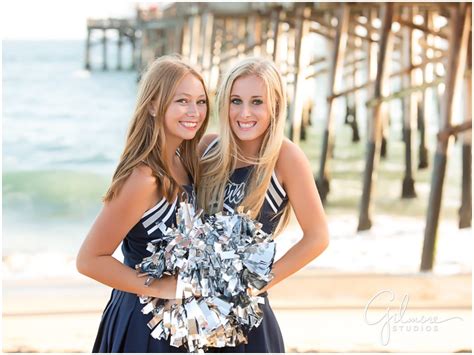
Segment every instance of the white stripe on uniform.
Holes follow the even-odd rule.
[[[268,196],[268,194],[265,194],[265,197],[270,206],[275,213],[279,212],[278,211],[276,207],[274,205],[271,200]]]
[[[286,196],[286,192],[281,185],[278,180],[276,176],[275,171],[274,170],[272,174],[272,178],[273,178],[276,185],[278,189],[284,197]]]

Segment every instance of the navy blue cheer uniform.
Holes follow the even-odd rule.
[[[104,310],[92,352],[138,352],[142,353],[153,352],[187,352],[184,347],[177,348],[170,345],[169,340],[157,340],[151,336],[151,329],[146,325],[153,317],[152,313],[145,315],[140,311],[145,305],[140,303],[139,298],[136,294],[113,289],[110,300]],[[172,204],[164,198],[152,208],[146,211],[138,223],[129,231],[122,244],[122,250],[124,257],[124,264],[135,270],[135,264],[141,263],[142,259],[151,255],[146,249],[148,242],[163,236],[159,224],[164,223],[168,228],[176,224],[176,212],[179,202],[177,197]],[[194,187],[190,185],[183,186],[190,203],[195,203]]]
[[[257,328],[253,328],[249,333],[247,337],[249,343],[239,345],[235,347],[213,348],[209,348],[207,352],[225,352],[258,353],[284,353],[285,349],[282,335],[276,318],[270,305],[267,292],[260,295],[264,298],[266,304],[260,305],[263,312],[263,318],[261,323]],[[278,181],[275,173],[273,172],[270,184],[266,192],[264,203],[257,219],[262,225],[262,230],[268,233],[272,233],[278,224],[281,216],[281,212],[289,201],[286,192]],[[254,166],[245,166],[234,170],[230,177],[230,180],[225,189],[224,204],[224,210],[231,212],[240,205],[245,196],[247,183]],[[204,154],[204,156],[217,145],[217,138],[209,145]]]

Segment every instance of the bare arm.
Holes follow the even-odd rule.
[[[320,198],[314,181],[311,168],[308,160],[302,150],[294,144],[286,140],[283,145],[277,165],[283,184],[303,233],[302,239],[291,248],[279,260],[275,262],[273,268],[274,278],[271,282],[262,292],[272,287],[281,281],[298,271],[322,253],[327,248],[329,241],[329,236],[327,222]]]
[[[155,281],[148,287],[144,286],[145,278],[138,278],[135,270],[115,259],[112,255],[129,230],[139,221],[145,211],[154,205],[158,199],[155,180],[148,167],[143,166],[135,169],[126,181],[116,197],[111,201],[105,203],[80,249],[76,262],[78,271],[83,274],[111,287],[128,292],[155,297],[171,299],[175,298],[176,282],[175,277],[166,277]]]

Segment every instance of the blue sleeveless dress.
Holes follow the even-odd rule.
[[[214,348],[208,349],[208,352],[214,352],[259,353],[284,353],[285,349],[282,334],[276,318],[270,305],[267,292],[260,295],[264,297],[265,303],[261,307],[263,314],[263,318],[261,323],[258,327],[251,330],[248,335],[248,343],[234,347]],[[266,192],[264,203],[257,219],[262,225],[262,229],[267,233],[273,233],[281,217],[280,213],[285,207],[289,200],[285,191],[279,182],[274,172],[273,172],[270,184]],[[224,205],[224,209],[231,212],[240,205],[245,196],[247,183],[254,166],[245,166],[234,170],[230,177],[230,180],[225,189]],[[217,140],[214,140],[205,151],[204,156],[217,144]]]
[[[110,299],[103,313],[92,352],[105,352],[109,353],[116,352],[138,352],[142,353],[155,352],[186,352],[185,347],[178,348],[171,346],[167,340],[157,340],[150,335],[151,331],[147,325],[153,314],[144,315],[140,310],[144,307],[136,294],[113,289]],[[124,257],[124,264],[135,270],[135,264],[140,263],[144,257],[150,256],[150,252],[146,250],[147,243],[162,236],[159,226],[162,221],[168,228],[176,223],[176,211],[178,203],[178,198],[172,203],[168,203],[164,197],[154,207],[147,211],[136,225],[129,231],[122,244],[122,250]],[[195,203],[194,186],[185,184],[184,188],[189,202]]]

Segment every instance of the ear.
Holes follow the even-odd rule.
[[[156,117],[156,111],[157,111],[154,104],[154,101],[153,101],[149,103],[147,107],[148,111],[151,116]]]

